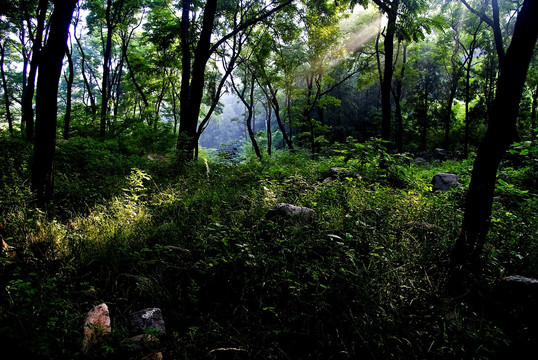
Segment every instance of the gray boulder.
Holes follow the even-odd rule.
[[[449,173],[437,173],[432,179],[431,184],[432,182],[432,190],[435,191],[439,190],[440,191],[445,191],[451,188],[459,185],[458,179],[457,175]]]
[[[312,209],[306,207],[302,207],[289,204],[285,203],[278,203],[266,213],[266,219],[271,220],[281,219],[285,219],[294,221],[297,225],[304,225],[312,223],[316,216],[316,212]]]
[[[137,335],[144,334],[148,329],[152,333],[158,335],[162,335],[166,334],[165,325],[162,315],[161,309],[157,308],[148,308],[132,313],[130,317],[131,323],[131,331],[132,335]]]
[[[448,154],[447,150],[440,148],[435,148],[433,152],[433,158],[437,160],[444,160],[446,159]]]

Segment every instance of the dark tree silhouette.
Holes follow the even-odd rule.
[[[40,60],[40,69],[37,82],[36,105],[36,128],[34,150],[34,156],[32,168],[32,187],[35,192],[39,203],[44,203],[52,198],[54,177],[54,159],[57,118],[57,97],[63,58],[66,52],[68,31],[72,16],[77,0],[55,0],[54,9],[50,19],[50,30],[46,44],[43,49]]]
[[[485,136],[478,150],[474,165],[469,189],[466,200],[466,206],[461,233],[452,252],[452,264],[457,266],[477,264],[479,256],[484,246],[489,228],[492,205],[498,167],[503,157],[516,135],[516,120],[520,101],[530,61],[532,57],[538,36],[538,0],[525,0],[516,22],[512,40],[501,64],[496,95],[493,105],[493,109]]]

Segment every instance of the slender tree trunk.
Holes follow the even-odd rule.
[[[293,144],[290,138],[287,133],[283,122],[280,115],[280,108],[279,103],[277,97],[277,91],[272,91],[270,87],[271,97],[271,102],[279,128],[283,136],[283,139],[288,148],[289,148],[290,152],[294,153],[295,151]]]
[[[174,123],[173,132],[175,135],[177,132],[178,119],[177,112],[177,107],[176,94],[173,82],[172,83],[172,79],[170,85],[170,90],[172,94],[172,111],[174,119]]]
[[[421,118],[421,143],[422,151],[426,151],[427,147],[427,134],[428,122],[429,100],[429,84],[426,74],[424,81],[424,105],[423,112]]]
[[[395,110],[396,132],[396,147],[398,152],[403,152],[403,119],[401,107],[402,87],[405,73],[406,61],[406,53],[407,47],[404,43],[403,50],[403,62],[402,67],[399,78],[395,81],[395,86],[392,92],[395,104]]]
[[[245,94],[248,84],[245,80],[242,86],[244,86],[242,92],[238,89],[232,77],[232,85],[235,91],[235,92],[243,103],[247,110],[246,124],[248,135],[251,141],[254,150],[256,155],[260,161],[263,159],[261,152],[255,137],[255,134],[252,127],[252,121],[254,109],[254,95],[255,79],[253,75],[252,77],[250,87],[249,97],[248,100],[245,98]]]
[[[447,100],[444,117],[444,136],[443,147],[448,150],[450,143],[450,135],[452,116],[452,106],[455,98],[459,76],[453,70],[451,80],[451,86],[449,96]]]
[[[485,243],[490,224],[491,211],[498,167],[504,155],[517,134],[516,123],[518,109],[529,65],[538,36],[538,2],[534,0],[526,0],[517,18],[511,43],[501,64],[496,96],[493,105],[493,109],[485,136],[480,146],[474,163],[470,185],[466,200],[466,205],[461,233],[451,255],[452,265],[474,265],[478,264],[479,257]]]
[[[0,70],[2,81],[2,85],[4,93],[4,97],[6,113],[6,117],[8,122],[8,128],[10,133],[13,133],[13,121],[10,108],[10,102],[9,91],[5,72],[4,68],[5,56],[5,49],[7,45],[7,41],[5,41],[4,44],[0,44]]]
[[[270,102],[268,98],[268,102],[265,108],[266,110],[266,122],[267,142],[267,152],[269,157],[271,156],[272,152],[272,131],[271,127],[272,109]]]
[[[81,62],[80,60],[81,68],[81,72],[86,90],[88,94],[88,97],[90,101],[90,108],[93,115],[96,115],[97,111],[97,107],[95,97],[94,97],[90,81],[86,74],[86,56],[79,38],[74,34],[75,39],[77,43],[78,48],[81,55]],[[75,28],[76,31],[76,25]]]
[[[247,126],[249,137],[256,155],[260,161],[263,159],[259,146],[255,137],[255,133],[252,125],[252,121],[254,114],[254,78],[252,80],[251,88],[249,98],[249,105],[244,101],[246,107],[248,112],[247,119]]]
[[[32,187],[36,194],[38,202],[43,204],[52,199],[54,182],[54,159],[57,118],[57,97],[63,57],[66,51],[68,31],[75,5],[77,0],[55,0],[54,9],[50,19],[50,29],[46,45],[43,50],[37,84],[36,109],[36,134],[34,148],[34,157],[32,167]]]
[[[465,119],[464,142],[464,157],[467,158],[469,153],[470,122],[469,110],[470,100],[470,79],[472,63],[474,55],[474,51],[475,49],[474,44],[471,44],[469,52],[468,61],[466,67],[466,73],[465,96]]]
[[[23,60],[22,77],[21,81],[22,83],[22,88],[21,105],[25,95],[27,81],[29,61],[29,55],[26,49],[26,36],[25,38],[26,31],[24,23],[24,20],[21,20],[20,33],[19,37],[21,42],[22,47],[21,52]],[[20,123],[21,134],[24,138],[25,130],[25,124],[24,120],[21,115],[21,125]],[[27,30],[30,31],[30,29]]]
[[[72,87],[74,79],[74,73],[72,57],[72,52],[68,49],[66,52],[67,57],[69,66],[68,67],[69,74],[66,79],[67,87],[67,91],[66,98],[67,96],[66,105],[66,111],[64,117],[64,124],[63,137],[66,141],[69,137],[70,125],[72,105]]]
[[[25,136],[28,141],[32,141],[34,137],[34,116],[33,103],[34,99],[36,78],[43,38],[43,34],[45,26],[45,21],[49,0],[40,0],[38,5],[37,22],[36,30],[32,40],[32,56],[30,62],[30,69],[22,101],[21,112],[22,110],[22,117],[21,121],[25,123]],[[30,28],[30,21],[28,17],[27,21],[29,30]]]
[[[538,106],[538,85],[536,85],[536,89],[534,89],[534,93],[532,95],[532,100],[531,121],[531,127],[532,127],[531,131],[531,135],[532,139],[536,139],[536,136],[538,136],[538,133],[534,130],[536,130],[536,122],[538,119],[538,117],[536,113],[536,109]]]

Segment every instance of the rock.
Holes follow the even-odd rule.
[[[418,157],[414,159],[413,162],[418,165],[425,164],[427,162],[426,159],[425,159],[421,157]]]
[[[433,176],[431,183],[432,183],[432,190],[435,191],[437,190],[442,191],[448,190],[450,188],[459,185],[458,179],[457,175],[449,173],[439,173]]]
[[[444,160],[446,159],[448,154],[447,150],[439,148],[435,148],[432,155],[433,155],[433,158],[437,160]]]
[[[163,356],[161,352],[157,352],[146,356],[140,360],[162,360],[163,358]]]
[[[144,334],[140,335],[136,335],[126,340],[126,342],[131,350],[136,351],[145,350],[149,350],[157,348],[160,344],[159,339],[154,336],[150,334]]]
[[[332,167],[334,168],[330,168],[324,175],[323,178],[323,182],[331,182],[335,180],[342,179],[346,177],[350,177],[354,175],[351,172],[344,168]]]
[[[151,161],[156,161],[167,162],[170,160],[166,157],[158,154],[148,154],[147,157],[147,159]]]
[[[266,213],[266,218],[270,220],[273,219],[286,219],[291,220],[295,222],[299,225],[305,225],[313,222],[316,217],[316,212],[312,209],[305,207],[301,207],[285,203],[278,203]]]
[[[84,326],[84,332],[83,345],[82,349],[85,353],[89,351],[103,336],[111,332],[111,324],[109,312],[107,305],[103,303],[96,306],[91,310],[88,313],[85,319]]]
[[[131,314],[131,331],[132,335],[138,335],[143,334],[149,330],[152,334],[161,335],[166,334],[165,325],[164,321],[162,317],[162,311],[158,308],[148,308],[136,312]]]
[[[519,275],[511,275],[513,276],[508,276],[503,279],[504,283],[511,284],[511,286],[519,286],[523,288],[524,287],[530,289],[538,290],[538,280],[533,278],[530,278]]]
[[[246,350],[239,348],[218,348],[210,351],[209,354],[210,355],[212,359],[220,360],[233,359],[247,359],[249,358],[248,353]]]

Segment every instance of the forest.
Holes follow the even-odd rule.
[[[538,331],[538,0],[0,0],[0,344],[4,355],[32,359],[220,359],[535,359]]]

